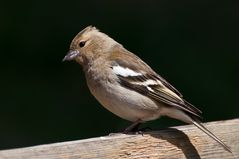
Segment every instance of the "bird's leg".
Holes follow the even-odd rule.
[[[139,119],[137,120],[125,129],[125,130],[122,132],[126,134],[133,131],[137,131],[139,126],[140,125],[142,121]]]

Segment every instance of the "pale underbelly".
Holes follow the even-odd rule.
[[[102,105],[104,107],[111,112],[120,117],[127,120],[132,121],[140,120],[145,121],[152,120],[156,119],[160,117],[160,108],[158,104],[154,101],[149,98],[144,96],[141,94],[123,87],[121,87],[118,85],[111,85],[109,84],[107,88],[102,88],[98,87],[97,89],[89,87],[91,92],[95,97]]]

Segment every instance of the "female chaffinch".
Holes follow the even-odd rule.
[[[120,44],[94,27],[90,26],[78,33],[72,41],[70,46],[70,50],[63,60],[64,61],[74,60],[82,66],[85,73],[87,84],[91,92],[100,103],[107,109],[116,115],[122,118],[133,122],[134,123],[124,130],[125,133],[133,130],[137,125],[143,122],[157,119],[161,116],[168,116],[188,123],[193,124],[204,132],[220,144],[227,150],[231,152],[230,148],[211,132],[200,123],[199,119],[201,115],[200,110],[185,100],[180,92],[164,79],[150,68],[148,65],[137,56],[127,50]]]

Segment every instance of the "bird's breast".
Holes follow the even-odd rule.
[[[160,114],[159,112],[160,108],[158,104],[154,101],[147,97],[135,91],[129,89],[122,86],[115,80],[104,78],[99,75],[97,75],[93,78],[87,78],[87,83],[90,90],[90,91],[94,96],[105,108],[121,118],[131,121],[135,121],[139,119],[144,120],[142,121],[152,120],[158,118]]]

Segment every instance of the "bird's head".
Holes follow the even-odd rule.
[[[99,57],[106,55],[109,53],[111,48],[117,44],[118,43],[105,34],[99,31],[99,30],[92,26],[88,26],[77,34],[71,42],[69,51],[65,57],[64,57],[63,61],[66,61],[75,60],[82,65],[84,65],[90,63]]]

